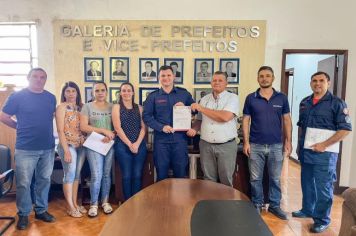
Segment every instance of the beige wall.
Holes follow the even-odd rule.
[[[257,69],[264,63],[265,39],[265,21],[148,21],[60,21],[54,21],[54,66],[56,83],[55,84],[55,91],[58,98],[60,94],[60,88],[63,83],[70,80],[75,81],[82,90],[82,94],[84,94],[84,86],[91,86],[91,83],[84,83],[84,57],[104,57],[104,81],[107,82],[109,87],[118,87],[122,83],[110,82],[110,57],[130,57],[130,81],[135,87],[137,92],[139,87],[159,87],[159,83],[149,84],[139,83],[139,58],[159,58],[159,65],[164,65],[164,58],[184,58],[184,85],[177,85],[185,88],[193,94],[193,88],[199,88],[210,87],[210,84],[194,84],[194,58],[209,58],[214,59],[214,71],[219,70],[219,58],[240,58],[240,85],[232,84],[228,86],[239,88],[239,94],[244,97],[257,86],[257,81],[248,79],[255,77]],[[184,27],[205,26],[207,27],[214,26],[220,27],[229,26],[239,27],[249,29],[253,26],[258,27],[259,37],[238,37],[235,33],[233,37],[228,36],[215,38],[209,33],[207,37],[196,37],[184,35],[177,33],[172,37],[172,26]],[[160,41],[162,40],[200,40],[204,42],[211,41],[223,41],[227,43],[231,41],[237,42],[237,52],[230,52],[226,49],[221,52],[222,48],[217,50],[213,46],[212,50],[208,49],[200,49],[193,51],[191,46],[184,50],[177,49],[173,52],[161,47],[151,47],[153,41]],[[112,48],[109,50],[103,45],[110,40],[137,40],[138,44],[137,51],[117,51]],[[118,37],[113,36],[101,37],[105,35],[102,30],[95,37],[92,30],[94,26],[100,26],[97,28],[102,29],[108,26],[118,26],[125,26],[128,31],[129,36]],[[144,26],[154,26],[161,29],[159,33],[160,37],[142,37],[141,32]],[[84,28],[88,29],[88,36],[68,36],[61,34],[61,30],[65,26],[70,26],[70,32],[78,32],[73,29],[81,29],[81,35],[84,34]],[[83,42],[90,39],[92,52],[83,50]],[[245,36],[244,31],[242,31],[241,36]],[[138,102],[138,96],[136,96],[136,102]]]
[[[354,12],[356,8],[356,1],[346,0],[339,2],[332,0],[302,0],[298,1],[284,0],[268,2],[260,0],[226,0],[216,1],[192,0],[170,1],[158,0],[149,2],[141,0],[120,1],[114,0],[81,0],[73,1],[69,0],[55,1],[34,0],[30,1],[24,0],[2,0],[1,5],[0,21],[37,21],[39,25],[39,64],[47,69],[50,78],[54,78],[54,49],[52,20],[60,19],[81,20],[85,19],[100,20],[191,20],[267,20],[265,63],[270,65],[276,70],[276,78],[275,87],[279,88],[282,56],[282,49],[349,49],[348,68],[348,81],[346,95],[346,100],[350,109],[350,114],[356,114],[356,95],[353,91],[356,86],[356,43],[356,32],[354,23],[356,19]],[[356,158],[351,156],[356,154],[356,137],[353,133],[347,137],[343,147],[341,184],[356,187],[356,172],[352,171],[356,165]],[[49,80],[47,87],[54,92],[55,80]],[[255,76],[244,80],[255,80]],[[352,117],[354,128],[356,118]],[[257,55],[249,55],[253,58]]]

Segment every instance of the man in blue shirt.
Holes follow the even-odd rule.
[[[180,131],[175,131],[173,128],[173,106],[190,106],[194,101],[190,93],[185,89],[174,86],[174,77],[172,68],[169,66],[162,66],[159,71],[159,80],[162,88],[149,94],[144,104],[143,119],[147,126],[154,129],[154,161],[157,172],[157,181],[162,180],[168,177],[168,171],[171,167],[173,170],[174,177],[179,178],[185,177],[187,174],[188,159],[187,138],[187,132],[191,136],[195,136],[196,130],[191,129],[186,132]]]
[[[0,115],[0,120],[9,127],[16,129],[17,133],[15,152],[16,174],[16,203],[18,210],[19,219],[16,227],[21,230],[28,228],[28,216],[32,209],[32,200],[34,200],[35,209],[35,218],[47,222],[54,222],[55,218],[47,212],[48,208],[48,194],[50,186],[50,179],[53,169],[54,157],[53,119],[56,106],[56,100],[55,96],[44,89],[47,78],[46,72],[41,68],[33,68],[28,74],[27,78],[29,82],[29,86],[21,91],[11,94],[7,100]],[[32,177],[35,171],[35,199],[31,199],[30,187]],[[16,120],[11,117],[16,116]]]
[[[310,84],[313,94],[305,98],[301,101],[299,110],[298,133],[298,145],[297,152],[301,165],[301,181],[303,196],[302,205],[302,209],[292,213],[293,217],[303,218],[312,217],[315,222],[309,231],[319,233],[327,229],[330,223],[330,217],[329,217],[333,199],[333,183],[336,179],[336,168],[338,153],[326,148],[343,140],[351,130],[351,121],[347,107],[344,101],[333,95],[328,90],[330,83],[330,78],[328,74],[324,72],[317,72],[311,76],[311,80]],[[336,131],[331,137],[323,141],[309,146],[305,146],[306,133],[316,129],[320,132]]]
[[[283,145],[284,147],[285,156],[289,156],[292,150],[291,139],[291,124],[290,111],[287,97],[282,93],[275,91],[272,86],[274,79],[274,74],[272,68],[268,66],[262,66],[258,71],[258,75],[257,79],[260,87],[257,91],[248,95],[245,101],[243,112],[243,135],[244,139],[243,146],[243,151],[249,158],[250,179],[251,187],[252,202],[258,210],[260,212],[264,203],[262,182],[265,162],[267,163],[269,178],[269,206],[268,211],[283,220],[287,220],[287,215],[280,207],[281,194],[280,183],[280,178],[283,162]],[[284,132],[284,140],[282,140],[282,129]]]

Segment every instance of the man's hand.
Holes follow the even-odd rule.
[[[193,129],[189,129],[186,133],[189,137],[194,137],[196,135],[197,131]]]
[[[248,143],[244,143],[243,146],[243,152],[246,156],[250,157],[250,144]]]
[[[314,152],[325,152],[325,151],[327,147],[327,146],[322,143],[317,143],[311,146],[311,147]]]
[[[174,133],[174,129],[170,126],[169,125],[165,125],[162,130],[164,133]]]
[[[182,102],[178,102],[173,106],[184,106],[184,103]]]
[[[289,157],[292,151],[292,144],[289,140],[289,142],[285,142],[284,147],[285,156],[288,157]]]
[[[192,105],[191,103],[191,108],[193,112],[197,111],[200,112],[202,108],[202,106],[201,105],[197,103],[193,103]]]

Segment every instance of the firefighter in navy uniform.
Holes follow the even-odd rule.
[[[324,72],[318,72],[312,75],[310,84],[313,94],[303,99],[300,104],[299,119],[297,125],[299,126],[298,133],[299,138],[297,152],[301,165],[301,181],[303,197],[301,210],[292,213],[292,217],[304,218],[311,217],[315,222],[309,230],[314,233],[319,233],[327,229],[330,223],[330,217],[329,217],[333,199],[333,184],[336,180],[336,168],[338,153],[326,151],[326,148],[344,139],[351,130],[351,121],[346,104],[343,100],[331,94],[328,90],[330,83],[330,78],[328,74]],[[313,145],[308,148],[304,148],[305,137],[307,128],[313,128],[336,131],[331,137],[324,141]]]
[[[187,176],[188,158],[187,134],[188,135],[193,137],[196,133],[195,129],[191,129],[186,132],[173,130],[173,107],[181,105],[188,106],[195,102],[189,92],[183,88],[175,87],[173,82],[174,78],[173,69],[169,66],[162,66],[159,71],[159,80],[162,87],[158,90],[149,94],[144,104],[143,115],[143,119],[147,126],[154,129],[154,161],[157,173],[157,182],[168,177],[168,170],[172,167],[174,178],[181,178]]]

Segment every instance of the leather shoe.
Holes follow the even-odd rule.
[[[329,224],[323,225],[317,224],[313,224],[313,225],[310,229],[311,232],[314,233],[320,233],[326,230],[329,226]]]
[[[24,230],[28,227],[29,223],[28,216],[18,216],[18,219],[17,226],[16,226],[18,230]]]
[[[40,214],[35,213],[35,218],[41,220],[45,222],[55,222],[55,217],[50,214],[46,211]]]
[[[269,207],[268,210],[270,212],[277,217],[283,220],[287,220],[288,218],[287,219],[287,214],[279,207],[272,207],[274,208]]]
[[[292,212],[292,216],[298,218],[311,218],[311,216],[307,214],[306,214],[301,210],[297,211]]]

